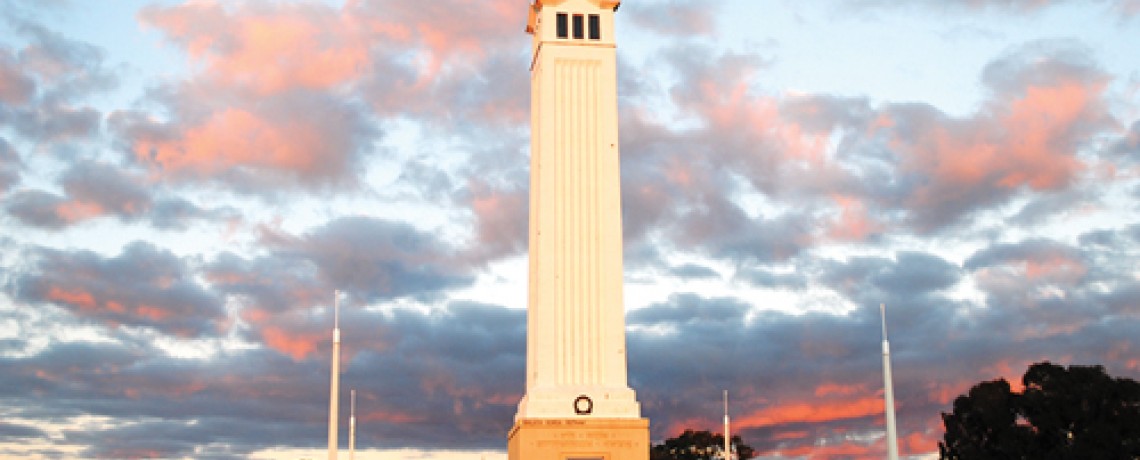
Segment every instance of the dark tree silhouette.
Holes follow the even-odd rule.
[[[677,437],[665,440],[662,444],[654,445],[650,451],[650,460],[709,460],[718,457],[723,450],[724,442],[724,434],[712,434],[708,431],[699,431],[687,430]],[[743,443],[740,435],[733,435],[732,440],[732,446],[740,460],[751,459],[757,455],[753,448]]]
[[[941,458],[947,460],[991,458],[1016,459],[1140,459],[1140,383],[1134,380],[1108,376],[1102,366],[1071,366],[1067,368],[1045,362],[1031,365],[1021,380],[1025,390],[1016,394],[1004,379],[980,383],[954,401],[952,413],[942,413],[946,433],[939,447]]]

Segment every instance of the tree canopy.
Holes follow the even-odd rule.
[[[1064,367],[1045,362],[1031,365],[1022,378],[1023,392],[1014,392],[1008,382],[1003,379],[979,383],[953,402],[953,412],[941,414],[946,431],[939,447],[941,458],[947,460],[990,458],[1029,459],[1140,459],[1140,382],[1126,378],[1112,378],[1102,366],[1074,366]]]
[[[677,437],[665,440],[662,444],[654,445],[650,452],[650,460],[709,460],[720,457],[724,444],[724,434],[714,434],[708,431],[699,431],[687,430]],[[753,448],[743,443],[740,435],[733,435],[731,441],[733,449],[739,460],[751,459],[757,455]]]

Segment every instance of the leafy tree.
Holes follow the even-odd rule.
[[[710,460],[716,458],[721,458],[724,444],[724,434],[712,434],[708,431],[700,431],[686,430],[680,435],[653,446],[650,451],[650,460]],[[757,454],[753,448],[743,443],[740,435],[733,435],[732,440],[732,445],[737,457],[741,460],[754,458]]]
[[[946,433],[939,447],[941,459],[949,460],[991,458],[1018,459],[1140,459],[1140,382],[1125,378],[1114,378],[1106,374],[1103,366],[1071,366],[1067,368],[1045,362],[1031,365],[1022,378],[1024,389],[1021,393],[1015,393],[1004,379],[980,383],[954,401],[952,413],[942,413]]]

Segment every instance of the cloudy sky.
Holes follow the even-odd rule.
[[[343,290],[344,388],[357,388],[360,458],[454,460],[505,459],[506,436],[524,388],[529,92],[526,0],[159,1],[0,0],[0,458],[319,458],[325,444],[332,291]],[[878,305],[887,304],[902,452],[916,458],[930,455],[942,433],[939,413],[974,383],[1001,377],[1017,381],[1029,363],[1102,364],[1113,375],[1140,379],[1140,53],[1140,3],[1136,0],[629,0],[617,14],[629,374],[657,442],[688,428],[719,430],[721,390],[730,390],[735,430],[769,459],[881,458],[884,451]]]

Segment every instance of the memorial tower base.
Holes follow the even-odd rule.
[[[508,437],[508,460],[649,460],[649,419],[596,419],[531,419],[517,420]]]

